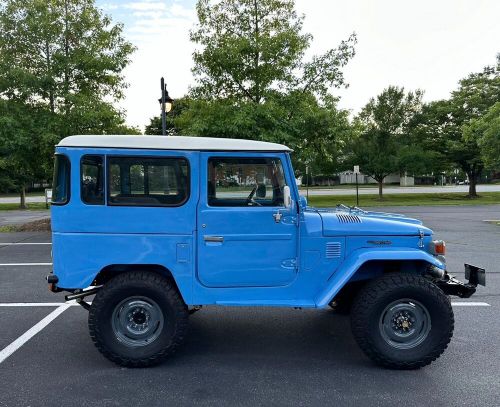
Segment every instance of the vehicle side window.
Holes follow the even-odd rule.
[[[87,155],[82,157],[81,162],[81,198],[84,203],[92,205],[103,205],[104,203],[103,160],[103,156],[93,156]]]
[[[122,157],[110,157],[109,160],[108,205],[153,206],[180,206],[189,198],[189,170],[188,161],[183,158]]]
[[[208,202],[210,206],[284,206],[283,195],[283,189],[286,184],[281,160],[277,158],[210,158],[208,162],[208,182],[207,186],[208,196]]]
[[[70,161],[65,155],[55,154],[54,172],[53,183],[52,198],[51,203],[55,205],[63,205],[67,203],[70,198]]]

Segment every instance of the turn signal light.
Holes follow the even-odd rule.
[[[433,251],[435,255],[445,255],[446,251],[446,246],[444,241],[440,240],[441,241],[433,241]]]

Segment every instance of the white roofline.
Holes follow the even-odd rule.
[[[248,151],[289,152],[293,150],[284,145],[273,143],[252,140],[220,138],[195,137],[173,136],[127,135],[76,135],[62,139],[57,146],[62,147],[110,148],[146,149],[173,150],[212,151]]]

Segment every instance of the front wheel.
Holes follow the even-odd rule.
[[[378,364],[388,368],[403,369],[416,369],[429,364],[442,354],[450,342],[454,327],[454,319],[453,312],[449,298],[435,285],[424,277],[408,274],[388,274],[369,283],[360,291],[354,302],[351,312],[351,325],[353,334],[357,342],[366,355]]]
[[[178,292],[167,279],[160,275],[152,272],[145,272],[135,271],[119,275],[108,282],[97,294],[91,305],[88,322],[91,337],[98,350],[110,360],[120,365],[130,367],[145,367],[159,363],[175,351],[186,335],[188,323],[188,310]]]

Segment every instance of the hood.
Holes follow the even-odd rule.
[[[364,211],[357,208],[352,209],[342,207],[331,210],[317,210],[322,219],[324,236],[410,236],[417,236],[421,234],[428,235],[432,235],[432,230],[422,225],[421,221],[398,214]]]

